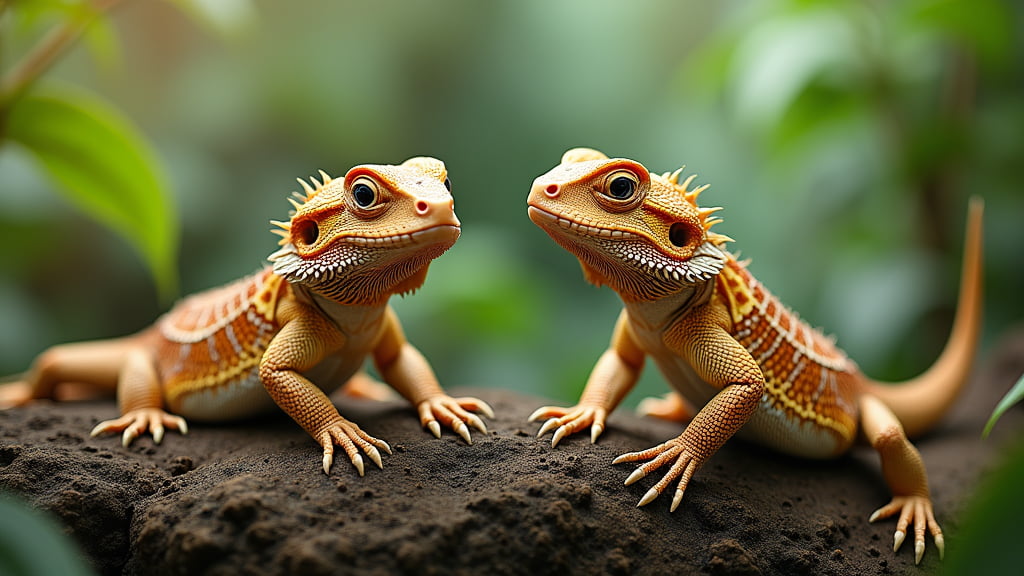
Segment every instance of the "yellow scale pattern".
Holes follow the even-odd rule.
[[[275,319],[278,302],[286,292],[287,283],[268,268],[256,274],[223,287],[198,294],[186,299],[164,316],[157,324],[160,338],[157,356],[158,369],[168,404],[175,407],[185,395],[203,390],[225,387],[254,377],[264,351],[280,328]]]
[[[846,446],[853,441],[857,428],[857,387],[862,378],[856,365],[828,338],[806,324],[754,279],[742,264],[731,258],[719,276],[717,291],[729,309],[733,326],[730,333],[752,356],[761,368],[766,380],[766,387],[761,406],[779,413],[793,424],[809,422],[836,435],[839,445]]]

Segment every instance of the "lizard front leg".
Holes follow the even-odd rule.
[[[300,373],[312,368],[329,354],[341,348],[345,342],[345,336],[325,319],[316,314],[299,311],[294,318],[288,321],[270,343],[261,360],[259,371],[261,380],[273,400],[323,447],[323,470],[328,475],[332,466],[335,444],[341,446],[360,475],[364,475],[364,465],[360,450],[368,456],[377,466],[383,468],[379,450],[392,453],[388,444],[367,434],[354,423],[342,417],[323,392]]]
[[[705,309],[678,320],[667,330],[663,338],[667,347],[686,361],[705,382],[722,389],[696,415],[679,437],[647,450],[621,455],[612,463],[647,461],[636,469],[624,482],[627,486],[670,463],[670,470],[639,501],[638,506],[646,505],[659,496],[669,484],[678,479],[679,483],[670,508],[672,512],[679,506],[689,482],[696,471],[731,437],[747,422],[758,406],[765,387],[764,376],[754,359]]]
[[[479,412],[490,418],[494,417],[493,411],[489,405],[480,399],[470,397],[454,398],[446,394],[441,388],[428,362],[406,339],[396,315],[389,306],[385,314],[382,334],[373,354],[376,366],[385,381],[416,407],[422,426],[430,430],[436,438],[441,438],[441,424],[454,430],[468,444],[473,444],[468,425],[483,433],[487,433],[486,425],[474,412]]]
[[[894,539],[893,551],[898,551],[907,535],[908,528],[912,525],[914,529],[915,551],[915,563],[919,563],[925,550],[925,530],[932,534],[941,559],[944,555],[944,539],[941,529],[935,519],[924,464],[920,454],[907,438],[900,422],[888,407],[876,397],[865,394],[860,400],[862,430],[867,438],[880,455],[883,475],[893,494],[891,502],[874,512],[868,520],[872,522],[899,514]]]
[[[565,436],[591,427],[591,440],[593,444],[604,430],[607,415],[613,411],[637,381],[644,364],[644,353],[633,337],[628,325],[628,313],[623,309],[616,324],[609,349],[603,353],[591,373],[579,402],[573,407],[543,406],[529,416],[531,422],[544,418],[548,419],[538,432],[538,437],[554,430],[551,444],[554,448]]]

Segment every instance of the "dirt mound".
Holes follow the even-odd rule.
[[[912,544],[894,556],[891,550],[894,522],[867,523],[868,514],[889,499],[873,453],[864,447],[837,461],[807,462],[732,441],[696,475],[678,512],[670,515],[666,496],[639,510],[634,506],[655,479],[623,487],[632,466],[609,464],[620,453],[645,448],[680,433],[680,427],[617,412],[597,446],[577,435],[553,450],[524,419],[545,400],[500,390],[462,389],[454,393],[478,395],[492,404],[498,416],[470,447],[449,432],[439,441],[420,429],[411,409],[403,404],[340,400],[341,412],[393,446],[394,455],[384,457],[384,470],[370,468],[362,479],[340,459],[329,477],[322,473],[319,447],[283,414],[233,426],[194,425],[186,438],[170,432],[159,447],[146,438],[123,450],[117,438],[88,438],[93,424],[116,415],[113,402],[49,403],[0,413],[0,487],[55,515],[102,574],[594,574],[695,573],[718,574],[851,574],[932,573],[940,564],[931,541],[921,569],[913,569]],[[995,403],[1024,368],[1024,337],[1005,344],[978,373],[959,405],[937,430],[917,442],[928,466],[937,513],[947,535],[948,553],[955,553],[958,519],[978,477],[992,462],[1004,440],[1016,437],[1024,424],[1022,410],[1010,411],[991,439],[982,442],[978,433]]]

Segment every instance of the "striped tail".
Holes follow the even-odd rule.
[[[951,407],[969,376],[978,343],[982,318],[982,236],[984,203],[980,197],[972,197],[969,202],[968,217],[958,305],[950,337],[937,361],[926,372],[915,378],[898,384],[868,383],[867,392],[881,399],[895,414],[903,425],[908,436],[920,435],[930,429]]]

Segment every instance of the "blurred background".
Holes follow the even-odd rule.
[[[268,220],[285,218],[296,179],[323,170],[338,176],[357,163],[398,163],[413,155],[434,155],[448,164],[464,236],[433,265],[426,284],[415,296],[392,300],[411,340],[431,360],[443,385],[500,386],[574,403],[594,362],[606,346],[620,305],[614,293],[585,284],[576,261],[529,221],[524,203],[532,180],[555,165],[567,147],[587,146],[640,161],[656,173],[685,168],[711,187],[700,202],[724,207],[716,230],[730,236],[755,275],[810,323],[833,335],[870,376],[891,380],[911,377],[933,362],[946,339],[956,298],[967,198],[976,194],[986,199],[986,349],[1024,318],[1024,176],[1024,4],[994,0],[896,0],[885,2],[739,1],[735,2],[547,0],[397,2],[141,1],[0,1],[0,171],[0,375],[22,372],[42,349],[55,343],[121,335],[143,328],[181,296],[258,270],[277,244]],[[93,200],[118,186],[68,193],[89,179],[67,168],[76,155],[54,143],[77,139],[83,155],[104,155],[111,174],[141,163],[154,169],[136,182],[120,175],[127,196]],[[86,29],[22,87],[26,63],[62,30]],[[92,117],[136,135],[127,154],[88,131]],[[652,365],[626,404],[667,389]],[[80,118],[58,119],[64,96],[79,104]],[[33,137],[46,124],[50,139]]]

